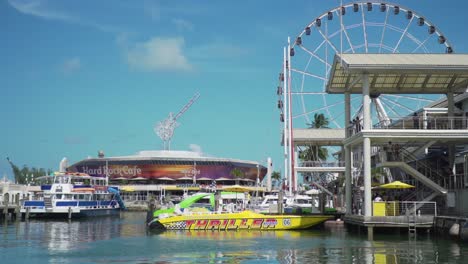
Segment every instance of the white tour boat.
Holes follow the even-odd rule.
[[[118,188],[107,186],[107,179],[104,177],[97,177],[82,173],[68,173],[57,173],[53,176],[45,176],[53,179],[51,184],[47,184],[41,185],[41,192],[36,193],[32,198],[23,201],[21,209],[21,213],[26,214],[26,217],[33,216],[53,216],[68,215],[68,219],[74,216],[88,216],[109,215],[118,214],[121,209],[125,209],[125,206],[120,196]]]

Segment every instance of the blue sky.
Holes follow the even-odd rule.
[[[282,170],[281,124],[276,106],[276,91],[278,74],[282,67],[283,48],[288,36],[294,37],[317,16],[338,5],[340,1],[266,1],[96,1],[8,0],[0,2],[0,113],[0,174],[12,175],[11,170],[5,158],[10,157],[15,164],[56,169],[60,160],[65,156],[73,163],[104,150],[107,156],[132,154],[140,150],[162,149],[162,142],[153,132],[154,125],[167,117],[169,112],[178,112],[196,92],[200,92],[200,98],[179,120],[180,126],[176,129],[172,144],[173,150],[188,150],[191,144],[199,146],[205,154],[264,162],[272,156],[275,169]],[[458,53],[467,53],[468,1],[423,0],[393,1],[416,11],[432,21],[448,38]]]

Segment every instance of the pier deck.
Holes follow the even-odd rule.
[[[425,215],[412,217],[404,216],[374,216],[352,215],[345,215],[343,219],[344,219],[345,223],[355,225],[367,227],[383,227],[387,228],[390,227],[403,228],[407,228],[413,225],[417,228],[432,228],[434,223],[434,216]]]

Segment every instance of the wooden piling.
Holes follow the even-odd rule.
[[[4,203],[3,214],[3,215],[6,220],[8,218],[8,214],[9,200],[9,194],[7,193],[4,194],[4,198],[3,205]]]

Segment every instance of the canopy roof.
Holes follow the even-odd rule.
[[[361,75],[366,72],[369,76],[369,88],[371,94],[437,94],[449,92],[465,92],[468,86],[468,54],[343,54],[335,56],[333,65],[327,85],[327,93],[343,93],[347,91],[351,93],[362,93],[362,84]]]
[[[302,146],[311,144],[321,146],[342,146],[343,144],[342,142],[345,138],[345,129],[330,129],[326,128],[316,129],[299,129],[295,128],[293,131],[293,138],[295,146]],[[284,145],[284,136],[281,139],[281,144]]]

